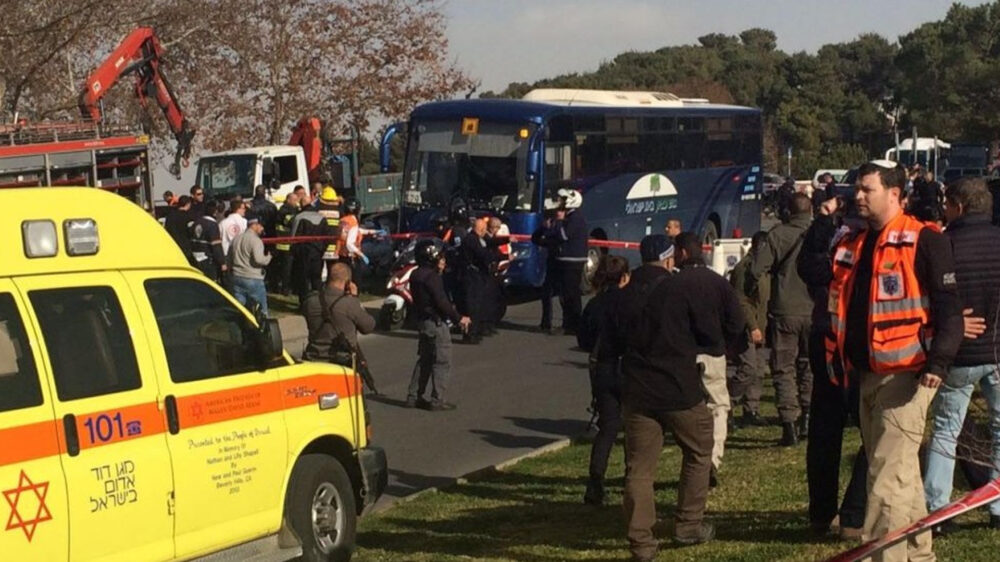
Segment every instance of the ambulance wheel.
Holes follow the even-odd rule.
[[[285,511],[291,525],[301,542],[302,550],[302,560],[309,562],[338,562],[350,560],[355,546],[357,515],[354,491],[349,477],[343,466],[333,457],[320,454],[307,454],[299,458],[293,470]]]
[[[714,222],[708,219],[702,231],[702,243],[706,246],[712,246],[714,242],[718,239],[718,233],[717,228]]]

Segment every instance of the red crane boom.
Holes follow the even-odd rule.
[[[132,73],[136,74],[135,92],[144,108],[148,108],[148,99],[153,98],[162,111],[177,142],[174,162],[170,165],[170,171],[175,177],[180,178],[180,166],[183,160],[185,167],[190,156],[191,144],[195,131],[183,114],[174,93],[161,68],[164,50],[151,27],[140,27],[130,33],[102,64],[89,75],[79,96],[79,107],[84,117],[98,123],[102,121],[101,99],[122,77]]]

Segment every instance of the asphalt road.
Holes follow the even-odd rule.
[[[586,354],[577,348],[574,337],[545,335],[533,331],[541,316],[538,301],[510,306],[499,334],[478,345],[463,345],[456,336],[452,360],[453,380],[446,399],[459,406],[454,411],[436,412],[403,408],[416,355],[416,333],[408,330],[360,337],[382,397],[368,400],[374,429],[373,442],[386,448],[390,470],[389,486],[378,507],[426,488],[450,483],[459,476],[512,459],[565,437],[577,436],[586,430],[590,397]],[[287,350],[298,357],[304,344],[298,318],[287,318],[281,321]],[[559,305],[553,302],[556,326],[559,321]]]

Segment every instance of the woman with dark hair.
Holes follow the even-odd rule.
[[[627,260],[619,256],[606,255],[601,258],[591,282],[596,293],[583,311],[577,338],[579,346],[590,354],[589,365],[592,396],[591,408],[595,415],[598,431],[593,442],[590,460],[589,479],[583,502],[592,505],[602,505],[604,498],[604,479],[611,450],[623,425],[621,409],[621,384],[620,353],[612,342],[609,330],[613,323],[622,287],[628,283],[630,274]]]

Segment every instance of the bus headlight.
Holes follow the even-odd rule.
[[[512,245],[510,258],[512,261],[517,260],[521,260],[528,259],[532,254],[533,246],[529,244],[523,245]]]

